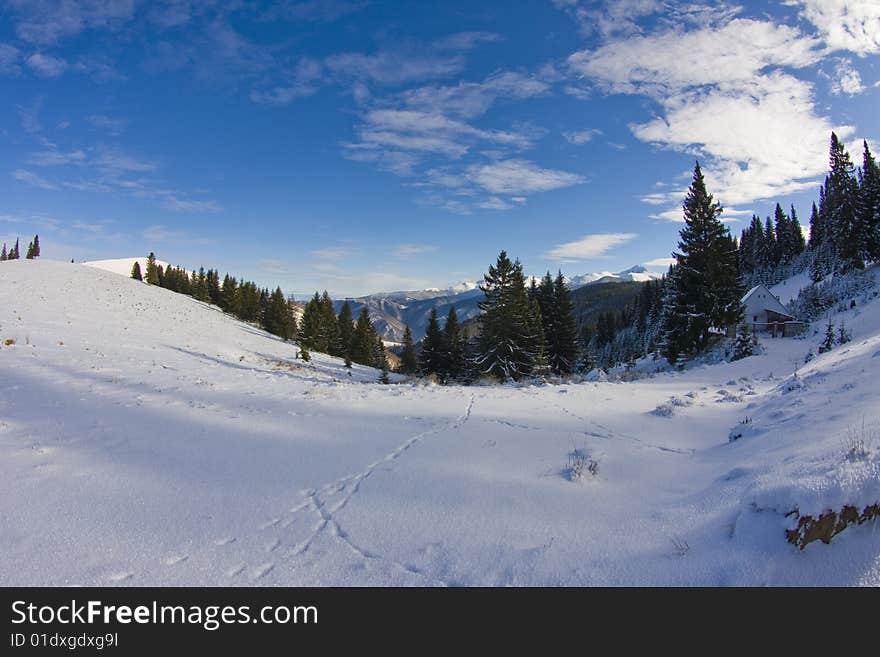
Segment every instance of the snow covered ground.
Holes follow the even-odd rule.
[[[294,359],[295,347],[189,298],[95,268],[47,261],[13,261],[0,264],[0,585],[568,585],[613,584],[671,585],[880,585],[880,534],[877,521],[849,527],[828,545],[814,542],[801,551],[785,541],[784,530],[795,526],[790,510],[810,513],[880,502],[880,388],[880,301],[844,313],[854,341],[802,363],[822,338],[763,340],[767,353],[730,364],[707,365],[629,383],[601,382],[543,386],[451,387],[376,384],[377,371],[355,366],[351,377],[338,360],[314,354],[310,365]],[[573,451],[597,462],[598,472],[573,481],[566,469]],[[852,438],[864,428],[866,450],[847,456]],[[743,436],[729,443],[732,428]]]

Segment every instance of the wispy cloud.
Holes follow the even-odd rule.
[[[574,145],[583,145],[589,143],[595,137],[602,134],[602,131],[597,129],[584,129],[586,130],[574,131],[569,131],[563,132],[563,137],[570,143]]]
[[[35,53],[25,60],[28,67],[38,76],[50,78],[62,75],[68,69],[68,64],[64,59],[55,57],[41,53]]]
[[[616,247],[635,239],[638,235],[634,233],[604,233],[588,235],[574,241],[560,244],[546,253],[544,257],[553,260],[565,262],[581,261],[599,257]]]
[[[676,259],[669,257],[661,257],[650,260],[644,263],[644,267],[655,268],[667,268],[671,265],[676,264]]]
[[[500,41],[504,38],[496,33],[484,31],[468,31],[451,34],[435,40],[432,45],[436,50],[468,50],[473,48],[482,43],[488,43]]]
[[[18,75],[21,71],[21,67],[19,66],[20,52],[17,48],[9,44],[0,43],[0,75]]]
[[[340,260],[352,254],[352,249],[348,247],[327,247],[320,249],[314,250],[309,253],[311,257],[317,260],[330,260],[328,261]]]
[[[544,192],[587,182],[582,176],[565,171],[543,168],[530,161],[521,159],[510,159],[483,165],[474,165],[468,169],[468,177],[491,193],[500,194],[526,195],[536,192]]]
[[[392,248],[391,252],[394,257],[400,259],[408,259],[431,252],[436,251],[436,247],[431,245],[421,244],[401,244]]]
[[[112,117],[102,114],[93,114],[88,117],[89,123],[94,127],[105,132],[111,136],[117,137],[123,134],[129,124],[129,120],[124,118]]]
[[[831,90],[832,94],[837,95],[845,94],[851,96],[862,93],[865,89],[859,72],[853,67],[851,59],[847,58],[841,58],[836,65],[831,81]]]
[[[56,190],[60,188],[55,184],[30,171],[22,169],[18,169],[12,172],[12,177],[18,181],[33,187],[46,190]]]
[[[115,0],[111,2],[103,2],[92,0],[80,1],[44,0],[7,0],[6,4],[18,37],[27,42],[39,45],[51,45],[65,38],[77,35],[87,29],[113,29],[127,22],[134,16],[135,6],[134,0]]]

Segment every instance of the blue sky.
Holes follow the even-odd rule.
[[[608,2],[565,0],[439,3],[341,0],[267,2],[192,0],[0,0],[0,241],[40,234],[45,257],[82,260],[155,253],[162,259],[190,267],[213,266],[303,296],[326,288],[335,296],[439,286],[479,277],[501,248],[520,258],[530,274],[560,268],[568,275],[646,264],[662,271],[677,239],[681,199],[696,157],[701,164],[735,234],[754,212],[768,216],[777,201],[795,205],[804,224],[826,167],[828,134],[835,128],[860,162],[863,137],[880,150],[880,4],[873,0],[809,0],[732,4],[639,0]]]

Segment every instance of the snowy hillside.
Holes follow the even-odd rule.
[[[314,354],[310,365],[294,359],[297,348],[192,299],[94,268],[47,261],[0,262],[0,585],[583,585],[587,584],[696,585],[880,585],[879,520],[850,525],[827,545],[814,541],[802,551],[785,540],[801,516],[880,503],[880,388],[880,300],[862,301],[842,316],[854,339],[803,364],[822,338],[762,340],[766,354],[636,381],[529,386],[468,387],[376,384],[377,371],[355,366],[351,378],[338,360]]]

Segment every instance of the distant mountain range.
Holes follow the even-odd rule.
[[[448,314],[450,306],[454,304],[460,323],[480,315],[478,303],[485,297],[478,287],[481,281],[467,281],[448,288],[431,288],[423,290],[380,293],[349,299],[353,314],[357,316],[366,306],[377,330],[384,340],[391,342],[401,342],[408,324],[416,341],[420,340],[424,335],[432,308],[436,307],[441,320]],[[568,280],[569,287],[574,290],[588,286],[609,283],[636,283],[659,279],[662,275],[638,265],[617,273],[600,272],[575,276]],[[333,305],[338,313],[345,300],[336,300]]]

